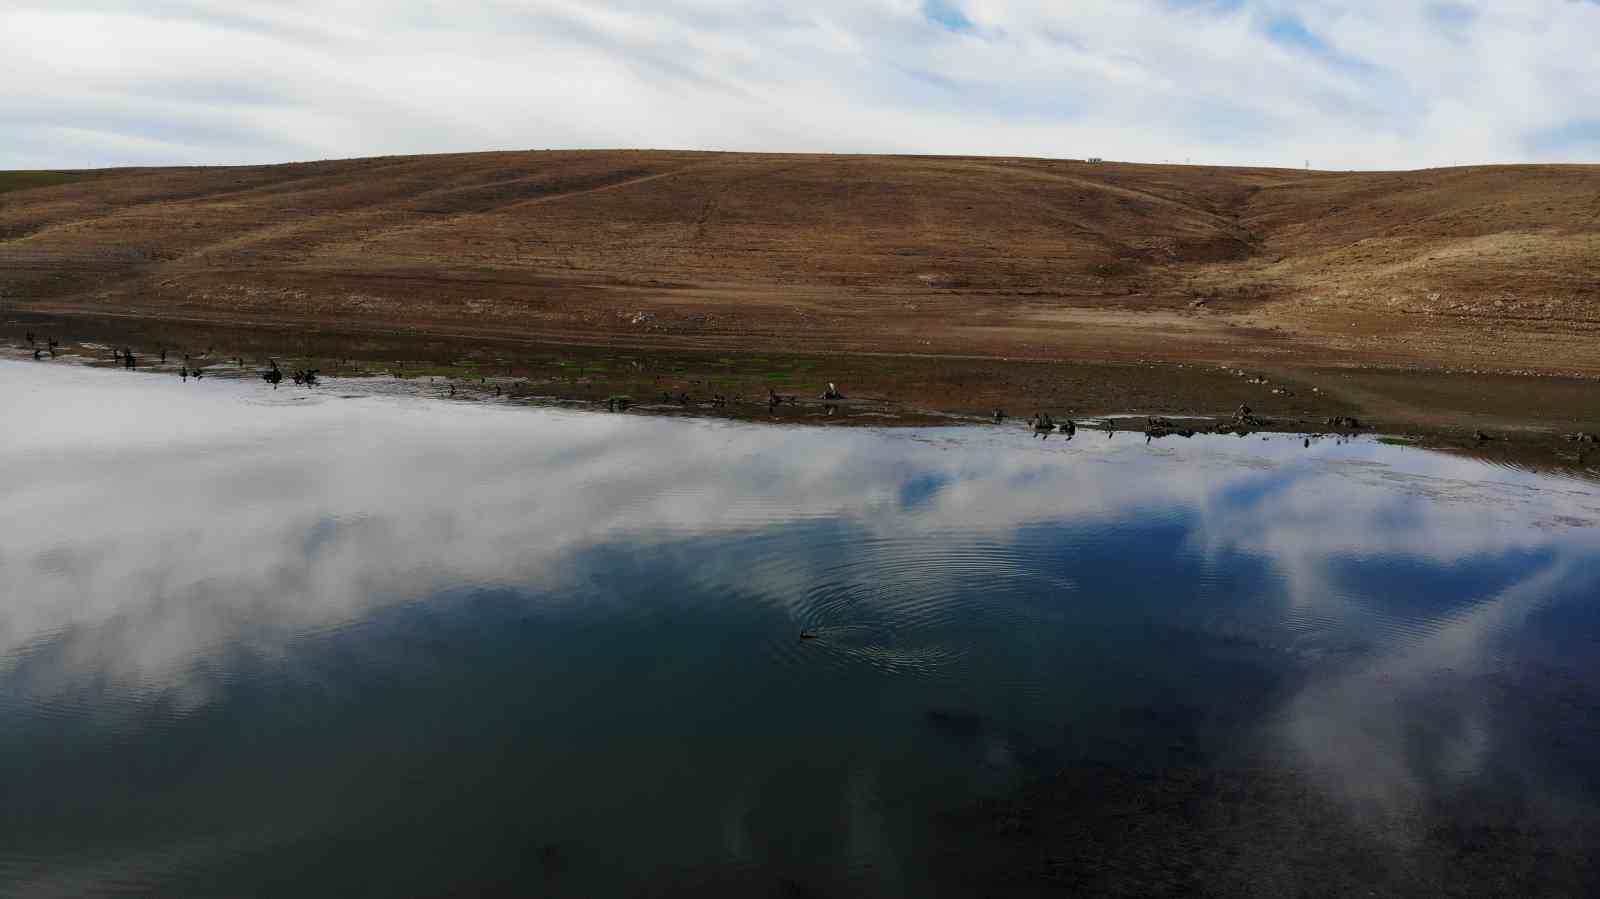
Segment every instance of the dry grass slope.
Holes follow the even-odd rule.
[[[654,343],[1072,357],[1406,364],[1600,373],[1600,168],[1576,166],[1491,167],[1400,173],[1353,173],[1111,164],[1039,159],[729,154],[651,151],[585,151],[394,157],[257,167],[114,170],[92,173],[0,173],[0,297],[15,306],[244,321],[342,322],[466,334],[561,336]]]

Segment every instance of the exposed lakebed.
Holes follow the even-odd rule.
[[[1593,887],[1600,748],[1600,490],[1595,484],[1360,438],[1313,442],[1276,434],[1153,442],[1134,432],[1033,440],[1025,427],[817,429],[449,402],[363,389],[274,390],[254,378],[204,380],[0,360],[0,797],[0,891],[45,894],[469,894],[1024,895],[1056,889],[1104,894],[1580,893]]]

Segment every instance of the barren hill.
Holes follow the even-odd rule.
[[[78,173],[0,173],[0,297],[8,307],[232,320],[337,323],[483,334],[691,344],[1065,357],[1360,362],[1600,373],[1600,168],[1579,166],[1486,167],[1399,173],[1337,173],[1000,158],[770,155],[646,151],[492,153],[351,160],[255,167],[108,170]]]

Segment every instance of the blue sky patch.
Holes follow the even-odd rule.
[[[1332,47],[1323,39],[1311,31],[1297,16],[1290,14],[1276,16],[1269,20],[1266,27],[1266,32],[1269,38],[1281,45],[1310,51],[1318,55],[1332,52]]]
[[[1582,148],[1600,148],[1600,118],[1590,118],[1570,121],[1561,125],[1536,132],[1529,136],[1526,143],[1533,152],[1544,153],[1566,151]]]
[[[1269,40],[1282,47],[1306,53],[1327,64],[1351,73],[1368,75],[1380,72],[1378,67],[1362,59],[1342,52],[1326,39],[1312,30],[1297,15],[1285,14],[1271,17],[1266,23],[1265,32]]]
[[[1245,6],[1245,0],[1164,0],[1168,8],[1183,10],[1199,10],[1221,15],[1237,11]]]
[[[1439,25],[1449,28],[1462,28],[1470,25],[1477,19],[1479,14],[1477,10],[1464,4],[1445,2],[1428,5],[1426,12],[1430,20]]]
[[[926,19],[950,31],[958,33],[971,33],[974,29],[974,25],[954,0],[923,0],[923,14]]]

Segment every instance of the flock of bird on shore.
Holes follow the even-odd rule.
[[[1245,435],[1269,426],[1269,422],[1255,414],[1248,405],[1241,404],[1230,419],[1194,428],[1157,416],[1147,416],[1141,427],[1134,419],[1120,419],[1126,430],[1144,433],[1148,442],[1172,436],[1188,438],[1200,433]],[[1033,435],[1042,440],[1058,434],[1071,441],[1076,435],[1079,425],[1069,418],[1058,421],[1047,412],[1037,412],[1026,421]],[[298,386],[315,387],[320,383],[320,369],[300,368],[286,374],[275,359],[268,358],[269,367],[258,372],[261,378],[276,389],[286,377]],[[664,405],[726,407],[730,401],[725,394],[712,394],[707,402],[695,402],[687,392],[661,391],[660,402]],[[54,338],[40,339],[31,331],[24,336],[35,360],[56,357],[62,345]],[[1370,427],[1353,416],[1337,416],[1326,419],[1325,425],[1337,436],[1347,436]],[[1584,463],[1588,444],[1600,444],[1600,435],[1582,432],[1564,437],[1578,445],[1574,459]],[[203,378],[207,369],[185,353],[177,372],[183,380]],[[833,414],[846,396],[830,381],[820,397],[828,414]],[[128,369],[137,369],[140,359],[129,347],[112,347],[112,361]],[[782,395],[769,387],[767,403],[770,412],[784,405],[797,405],[797,395]],[[604,401],[609,412],[625,412],[633,403],[628,397],[613,396]],[[1104,418],[1095,426],[1109,436],[1119,431],[1119,418]],[[1009,418],[1004,409],[995,408],[990,417],[995,424],[1002,424]],[[1494,439],[1480,430],[1472,435],[1479,447]],[[155,351],[160,364],[168,362],[168,348],[159,345]],[[1311,434],[1303,438],[1306,447],[1324,434]],[[230,360],[241,370],[247,366],[242,356]],[[455,385],[448,385],[448,395],[455,396]],[[503,393],[498,385],[494,387],[496,397]],[[203,357],[212,355],[209,348]]]
[[[34,360],[40,360],[47,354],[51,359],[57,356],[61,344],[53,338],[48,337],[42,346],[36,335],[30,331],[26,333],[25,339],[32,351]],[[184,354],[177,373],[183,381],[203,379],[206,369],[189,354]],[[129,347],[115,347],[111,349],[112,361],[130,370],[138,368],[139,358]],[[316,386],[319,382],[320,369],[297,369],[289,376],[294,384],[306,386]],[[260,371],[261,378],[276,389],[285,376],[275,359],[269,359],[270,368]],[[166,364],[169,352],[165,346],[158,346],[155,351],[159,364]],[[241,371],[246,367],[243,356],[230,359]],[[209,348],[203,356],[212,355]]]
[[[1137,419],[1106,417],[1099,422],[1098,429],[1110,436],[1119,431],[1119,422],[1132,426],[1130,430],[1144,433],[1148,442],[1173,436],[1191,438],[1200,433],[1247,435],[1270,425],[1269,421],[1255,414],[1249,405],[1241,404],[1230,419],[1197,428],[1189,427],[1161,416],[1146,416],[1142,429],[1137,423]],[[1049,413],[1039,412],[1027,420],[1033,435],[1045,441],[1053,434],[1063,435],[1069,440],[1076,436],[1078,424],[1070,418],[1058,422]],[[1341,437],[1363,430],[1366,426],[1353,416],[1341,416],[1327,419],[1325,425]],[[995,408],[991,416],[993,423],[1002,424],[1008,417],[1003,409]],[[1304,445],[1308,448],[1313,440],[1321,438],[1323,433],[1304,436]]]
[[[1027,420],[1033,435],[1042,440],[1058,434],[1070,440],[1077,436],[1078,424],[1070,418],[1057,421],[1047,412],[1038,412]],[[1241,405],[1230,420],[1206,428],[1207,432],[1244,434],[1268,425],[1246,405]],[[1199,431],[1178,424],[1168,418],[1148,416],[1142,429],[1136,426],[1128,430],[1143,431],[1148,442],[1170,436],[1193,437]],[[659,397],[662,405],[726,407],[730,401],[724,393],[712,394],[707,402],[697,402],[684,390],[675,395],[664,389]],[[839,403],[847,398],[834,382],[829,382],[820,397],[828,414],[836,413]],[[295,385],[314,387],[320,383],[320,369],[301,368],[287,375]],[[183,380],[203,378],[206,369],[186,353],[177,372]],[[30,331],[25,337],[37,360],[47,353],[54,358],[61,345],[51,337],[42,347]],[[286,376],[276,360],[269,358],[269,367],[259,372],[261,378],[276,389]],[[113,347],[112,360],[129,369],[137,368],[139,361],[135,353],[127,347]],[[1356,418],[1346,416],[1327,420],[1327,426],[1343,433],[1358,431],[1364,427]],[[799,396],[779,394],[775,389],[768,388],[768,411],[775,411],[782,405],[797,405]],[[624,412],[633,404],[629,397],[613,396],[604,401],[609,412]],[[1106,418],[1097,426],[1109,436],[1119,431],[1118,419]],[[1004,409],[995,408],[990,419],[996,424],[1002,424],[1009,418]],[[161,364],[167,363],[168,349],[159,345],[156,351]],[[236,356],[231,361],[244,370],[245,360]],[[449,384],[447,388],[450,397],[456,394],[455,384]],[[501,387],[495,386],[495,396],[501,395]],[[1305,443],[1309,447],[1312,438],[1307,436]],[[211,356],[209,348],[204,356]]]
[[[1077,434],[1078,426],[1071,418],[1057,422],[1049,413],[1039,412],[1027,420],[1033,435],[1045,440],[1053,434],[1062,434],[1069,440]],[[1171,419],[1150,416],[1144,431],[1148,442],[1169,436],[1193,437],[1197,431],[1176,425]],[[1241,405],[1230,422],[1213,428],[1213,432],[1249,432],[1245,429],[1262,427],[1267,423],[1254,415],[1249,406]],[[46,353],[54,359],[61,345],[51,337],[41,347],[34,333],[28,332],[25,337],[37,360]],[[186,353],[177,372],[183,380],[204,378],[205,369]],[[294,384],[309,387],[318,386],[320,369],[295,369],[289,376]],[[821,397],[830,415],[837,409],[836,403],[847,398],[834,382],[829,382]],[[261,378],[276,389],[286,376],[276,360],[269,358],[269,367],[260,372]],[[130,348],[113,347],[112,359],[130,370],[138,367],[138,358]],[[771,411],[785,404],[794,405],[799,402],[796,395],[781,395],[769,387],[768,406]],[[676,396],[664,390],[660,397],[661,403],[688,407],[692,401],[688,393],[680,391]],[[1362,424],[1352,417],[1329,419],[1328,425],[1347,432],[1362,429]],[[612,396],[605,401],[609,412],[627,411],[631,404],[630,398]],[[709,405],[717,408],[726,407],[729,401],[727,395],[711,394]],[[1109,436],[1118,430],[1116,419],[1105,419],[1100,426]],[[995,424],[1002,424],[1009,418],[1003,409],[996,408],[990,417]],[[160,364],[167,363],[168,351],[163,345],[156,349]],[[241,356],[231,360],[242,370],[246,364]],[[448,386],[448,395],[455,396],[454,384]],[[499,396],[502,390],[496,385],[495,392]]]

